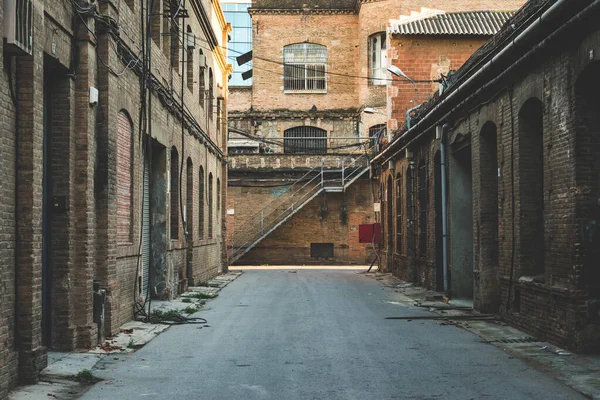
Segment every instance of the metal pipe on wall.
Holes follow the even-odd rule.
[[[446,174],[446,133],[450,128],[450,124],[446,123],[441,126],[440,145],[440,175],[441,185],[442,231],[442,261],[443,269],[444,291],[447,296],[449,293],[448,261],[448,237],[447,214],[447,197]]]
[[[563,12],[563,8],[568,6],[568,0],[559,0],[540,15],[536,22],[530,25],[506,46],[495,55],[474,74],[468,78],[431,110],[410,130],[405,132],[402,137],[407,136],[413,129],[416,133],[418,128],[424,126],[433,118],[435,118],[434,114],[440,109],[456,98],[462,92],[471,90],[470,86],[476,83],[477,79],[485,74],[499,63],[512,50],[521,45],[524,46],[523,42],[528,39],[535,33],[535,31],[546,23],[548,19],[556,18],[559,14]],[[522,62],[536,53],[542,48],[546,47],[556,36],[570,27],[581,19],[585,13],[590,12],[595,8],[600,5],[600,0],[596,0],[566,22],[555,29],[554,32],[546,36],[541,42],[521,56],[509,67],[504,69],[498,76],[482,85],[479,89],[457,105],[437,120],[444,120],[455,110],[488,87],[500,80],[520,66]],[[397,151],[383,160],[384,162],[394,157],[415,141],[424,133],[429,129],[427,127],[405,144]],[[376,162],[381,158],[386,157],[383,151],[371,161]]]

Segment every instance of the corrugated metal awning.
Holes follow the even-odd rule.
[[[394,20],[390,21],[391,25],[388,29],[388,33],[392,34],[407,35],[480,35],[491,36],[497,33],[508,20],[514,15],[514,11],[469,11],[467,12],[441,12],[434,15],[429,14],[417,19],[412,19],[404,21],[398,20]]]

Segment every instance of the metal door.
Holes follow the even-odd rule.
[[[143,194],[142,231],[142,270],[140,273],[140,281],[138,287],[140,287],[141,292],[140,294],[145,297],[148,295],[148,284],[150,265],[150,178],[149,180],[150,172],[150,163],[147,155],[144,156],[143,181]]]

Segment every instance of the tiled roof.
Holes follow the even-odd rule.
[[[480,35],[491,36],[497,33],[508,20],[514,15],[514,11],[468,11],[464,12],[450,12],[446,13],[442,12],[432,15],[430,14],[417,19],[401,20],[397,20],[391,21],[391,25],[388,29],[388,33],[406,35]]]

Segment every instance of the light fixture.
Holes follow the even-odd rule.
[[[364,113],[369,114],[373,114],[377,113],[377,109],[376,111],[374,108],[370,107],[365,107],[363,110]]]
[[[409,130],[411,126],[411,122],[410,113],[415,110],[419,108],[419,105],[417,105],[417,97],[418,93],[417,90],[417,86],[414,80],[407,76],[401,69],[394,65],[390,65],[387,69],[390,73],[399,77],[403,77],[412,83],[414,87],[414,107],[406,111],[406,125]]]
[[[396,66],[392,65],[388,67],[387,70],[394,75],[405,78],[406,79],[414,83],[414,81],[410,78],[399,68]]]

